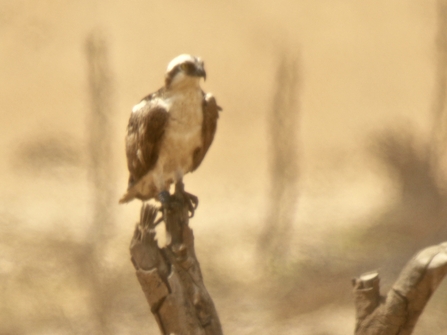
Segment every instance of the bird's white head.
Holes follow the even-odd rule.
[[[165,78],[165,84],[167,88],[181,87],[185,86],[199,86],[200,79],[202,76],[206,80],[206,73],[204,67],[204,63],[201,58],[186,54],[182,54],[173,59],[168,65]]]

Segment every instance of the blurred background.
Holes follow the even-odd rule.
[[[141,204],[138,200],[119,207],[118,200],[128,184],[123,141],[131,109],[143,96],[161,87],[168,62],[180,53],[189,53],[204,58],[208,77],[203,89],[214,94],[223,108],[215,141],[200,169],[185,178],[186,190],[200,197],[200,206],[190,223],[196,236],[196,249],[207,287],[215,302],[226,334],[348,334],[354,331],[355,316],[350,279],[372,269],[380,271],[383,293],[388,290],[403,266],[418,249],[446,240],[446,162],[447,0],[343,0],[291,1],[255,0],[235,1],[173,0],[159,1],[41,0],[0,0],[0,279],[0,334],[159,334],[135,275],[128,249]],[[447,284],[443,283],[435,293],[419,321],[415,334],[447,334]]]

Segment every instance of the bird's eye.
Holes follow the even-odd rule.
[[[189,68],[187,63],[184,63],[180,65],[180,68],[181,70],[186,72],[188,69]]]

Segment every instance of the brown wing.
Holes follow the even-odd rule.
[[[154,96],[148,96],[146,104],[138,110],[132,113],[129,121],[126,139],[126,151],[129,174],[129,188],[133,185],[148,172],[154,168],[158,158],[160,147],[167,123],[170,114],[161,106],[152,104],[150,100]]]
[[[217,127],[217,121],[219,116],[219,112],[223,109],[217,105],[215,98],[213,96],[204,94],[204,97],[202,105],[203,116],[202,135],[202,146],[195,150],[193,160],[193,166],[192,171],[196,170],[199,166],[203,160],[207,152],[213,141]]]

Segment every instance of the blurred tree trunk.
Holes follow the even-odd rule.
[[[113,103],[112,76],[109,63],[108,48],[107,42],[100,32],[96,31],[87,36],[86,47],[88,66],[88,72],[89,92],[91,108],[88,121],[89,151],[90,156],[89,173],[92,185],[93,197],[93,220],[92,231],[90,235],[93,241],[98,241],[101,236],[107,232],[109,232],[114,220],[114,216],[112,210],[116,201],[116,194],[114,186],[115,176],[115,171],[113,161],[112,147],[114,130],[113,123],[115,110]]]
[[[291,59],[284,53],[278,66],[275,83],[276,89],[268,119],[268,130],[270,174],[270,182],[269,205],[266,221],[258,241],[258,249],[263,260],[269,261],[274,259],[277,264],[285,261],[286,255],[290,248],[291,234],[298,197],[298,155],[297,142],[299,111],[298,104],[298,62],[295,58]]]
[[[379,276],[377,272],[367,273],[353,280],[356,312],[356,326],[355,335],[408,335],[412,333],[420,315],[431,296],[447,273],[447,242],[429,247],[421,251],[409,261],[386,296],[380,296]]]
[[[140,223],[136,226],[134,235],[131,242],[130,251],[138,279],[147,301],[163,335],[175,334],[190,335],[221,335],[222,331],[218,315],[213,302],[203,282],[200,266],[195,254],[193,233],[189,226],[188,207],[176,186],[176,190],[172,200],[172,207],[164,212],[164,219],[169,243],[163,248],[159,248],[155,236],[155,221],[158,209],[148,204],[142,204]]]
[[[106,40],[100,32],[94,31],[86,38],[86,54],[88,69],[88,89],[91,107],[87,126],[89,139],[88,144],[88,149],[90,156],[88,171],[91,183],[92,199],[92,222],[85,246],[85,255],[83,264],[86,284],[89,288],[92,311],[96,324],[95,328],[97,334],[111,334],[110,323],[110,316],[112,307],[110,294],[107,290],[107,279],[106,270],[103,266],[104,251],[114,227],[114,217],[113,209],[116,202],[116,196],[114,186],[114,167],[112,153],[114,108],[113,104],[112,79],[108,56],[108,45]]]
[[[430,154],[430,158],[432,169],[436,176],[438,182],[444,181],[447,176],[445,176],[443,167],[445,166],[447,143],[447,0],[437,0],[437,11],[438,17],[437,26],[436,45],[435,90],[432,110],[433,116],[433,121],[430,144],[431,148]]]

